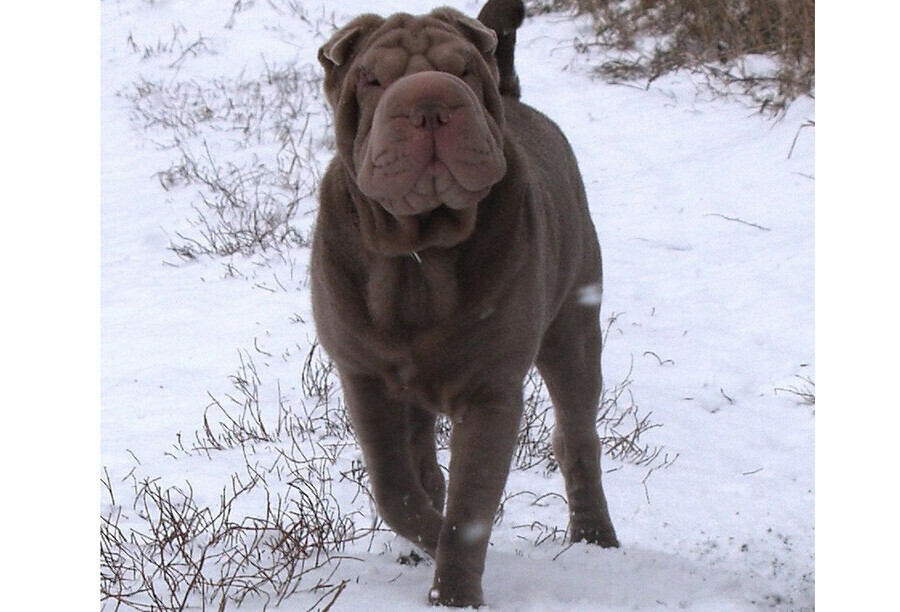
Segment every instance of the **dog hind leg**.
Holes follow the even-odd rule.
[[[601,483],[600,454],[600,442],[596,427],[596,418],[602,383],[600,364],[601,342],[598,307],[583,305],[574,300],[564,307],[546,334],[537,361],[537,366],[546,384],[553,402],[556,421],[553,440],[555,456],[564,477],[570,516],[570,538],[572,542],[585,541],[607,547],[619,547]]]

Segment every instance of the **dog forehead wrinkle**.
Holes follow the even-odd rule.
[[[444,43],[435,43],[435,30],[432,28],[423,28],[416,32],[407,32],[404,38],[404,46],[409,56],[405,72],[405,74],[411,74],[417,72],[428,71],[441,69],[435,59],[434,49],[447,45]]]
[[[429,60],[423,55],[416,54],[409,57],[404,75],[409,75],[420,72],[424,72],[433,71],[435,68]]]
[[[412,55],[424,55],[432,44],[431,37],[428,29],[423,27],[415,31],[410,31],[405,33],[404,41],[407,49]]]
[[[421,44],[420,38],[424,30],[426,25],[421,18],[404,13],[399,13],[389,17],[381,27],[382,34],[377,37],[377,44],[382,45],[401,45],[408,47],[412,44]]]
[[[427,51],[426,56],[429,60],[438,70],[447,71],[453,73],[461,73],[463,68],[468,64],[472,57],[472,53],[467,50],[461,52],[458,46],[451,41],[434,45]]]
[[[388,82],[401,77],[405,72],[409,59],[409,54],[401,47],[387,45],[389,46],[380,46],[372,51],[366,59],[366,62],[378,67],[378,77]]]
[[[423,23],[410,16],[400,16],[408,18],[408,22],[393,23],[393,18],[385,24],[384,31],[374,42],[374,46],[385,48],[400,48],[413,55],[432,55],[436,50],[449,47],[459,47],[460,41],[455,30],[443,24]]]

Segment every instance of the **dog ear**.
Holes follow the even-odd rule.
[[[337,95],[348,65],[359,47],[362,40],[379,27],[385,21],[382,17],[372,14],[367,14],[357,17],[335,32],[331,38],[318,51],[318,59],[325,72],[324,88],[326,96],[334,106],[337,101]]]
[[[480,52],[486,55],[492,55],[495,51],[497,47],[497,36],[494,31],[480,22],[465,15],[455,10],[447,8],[433,10],[432,15],[450,23],[456,27],[478,48]]]
[[[482,53],[488,55],[492,54],[496,51],[498,39],[495,32],[478,21],[465,16],[464,18],[457,21],[457,24]]]
[[[362,37],[380,25],[383,20],[379,16],[366,14],[356,18],[335,32],[333,36],[318,50],[318,58],[323,67],[327,70],[344,65],[352,56],[358,43]]]

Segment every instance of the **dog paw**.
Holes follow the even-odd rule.
[[[598,545],[604,548],[619,548],[620,544],[611,525],[576,525],[570,525],[570,538],[571,542],[583,542]]]
[[[434,606],[445,607],[468,608],[478,608],[484,604],[483,596],[480,588],[474,589],[469,589],[461,588],[461,585],[445,585],[442,587],[434,587],[429,593],[429,603]]]

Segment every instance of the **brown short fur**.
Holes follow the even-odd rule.
[[[489,27],[446,7],[426,15],[360,16],[338,31],[318,53],[325,70],[325,92],[334,110],[338,153],[323,176],[312,258],[313,306],[320,341],[337,365],[356,436],[362,448],[378,510],[389,526],[437,559],[431,602],[442,605],[477,606],[483,603],[481,579],[492,524],[507,477],[523,409],[522,384],[529,367],[536,364],[548,387],[556,412],[554,451],[564,477],[570,510],[570,538],[618,547],[601,484],[599,439],[594,425],[601,387],[599,301],[602,280],[600,251],[574,154],[559,128],[542,114],[517,101],[519,86],[513,67],[514,34],[524,15],[521,0],[489,0],[481,15]],[[449,488],[435,458],[434,424],[437,413],[452,418]]]

